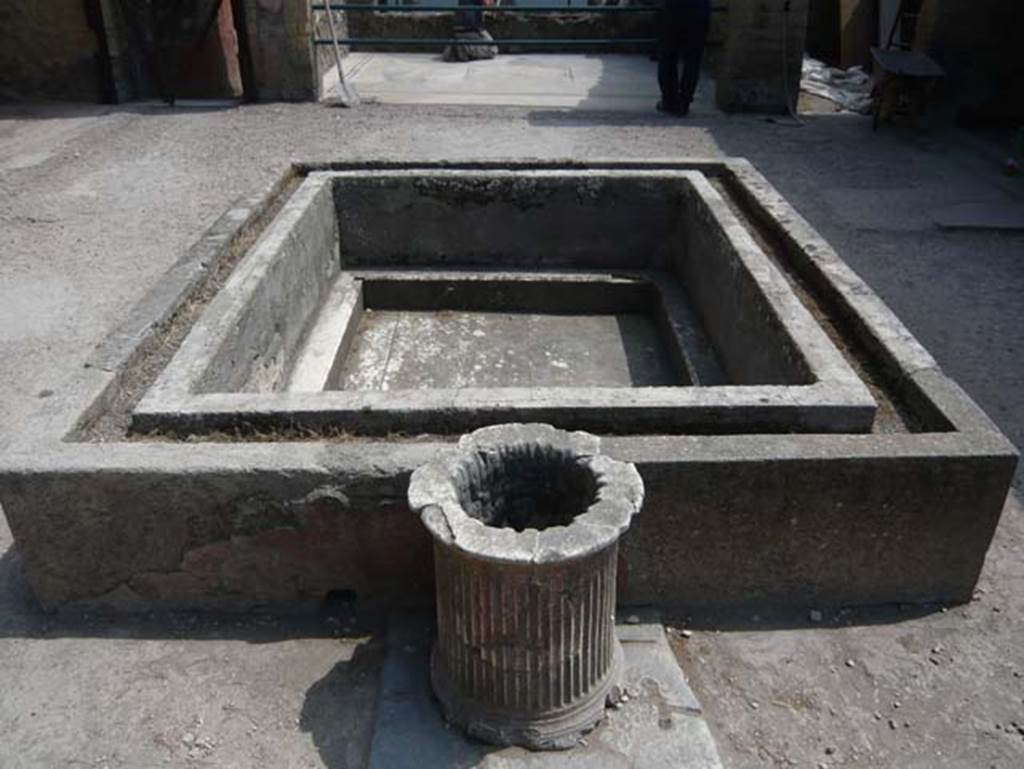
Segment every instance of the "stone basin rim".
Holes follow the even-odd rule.
[[[641,508],[644,495],[643,481],[634,466],[600,454],[600,438],[589,433],[559,430],[548,424],[513,423],[482,428],[462,437],[454,454],[441,457],[420,467],[412,474],[408,494],[410,509],[419,516],[436,542],[464,553],[471,558],[525,566],[561,563],[585,558],[609,547],[628,529],[631,519]],[[462,505],[455,474],[478,453],[496,452],[499,448],[525,445],[539,446],[570,453],[578,464],[593,474],[596,484],[596,498],[567,524],[521,530],[492,526],[470,515]]]

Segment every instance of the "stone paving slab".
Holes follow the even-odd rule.
[[[619,624],[618,631],[625,655],[625,684],[630,699],[608,712],[607,720],[585,738],[585,743],[569,751],[533,752],[520,748],[502,748],[478,743],[462,736],[443,721],[430,688],[428,666],[433,620],[429,614],[394,615],[390,620],[389,647],[382,671],[380,695],[368,765],[370,769],[419,769],[436,766],[455,766],[466,769],[561,769],[568,767],[651,769],[721,769],[722,763],[700,707],[668,645],[661,624],[649,615],[627,615],[635,624]]]

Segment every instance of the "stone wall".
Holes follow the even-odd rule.
[[[4,34],[4,44],[0,49],[0,98],[54,98],[87,101],[119,102],[165,96],[173,90],[176,96],[204,98],[239,96],[242,86],[237,57],[237,42],[232,15],[232,3],[219,0],[200,0],[178,8],[137,0],[1,0],[0,5],[0,29]],[[176,33],[168,29],[166,20],[182,13]],[[220,7],[215,23],[210,29],[205,28],[213,8]],[[197,40],[205,30],[204,44],[197,47]]]
[[[717,69],[716,102],[725,111],[785,112],[788,104],[795,104],[798,93],[808,14],[808,0],[729,0],[724,48]]]
[[[311,14],[308,0],[245,0],[246,25],[257,98],[262,101],[284,100],[289,101],[313,100],[317,98],[319,75],[311,41]]]
[[[100,46],[85,9],[90,4],[81,0],[0,0],[0,29],[4,34],[4,44],[0,49],[0,98],[44,97],[96,101],[100,91],[98,53]],[[256,86],[253,95],[262,100],[315,100],[319,76],[333,64],[333,55],[327,47],[314,56],[311,40],[311,24],[308,0],[242,0]],[[116,97],[120,101],[159,95],[137,32],[125,17],[123,4],[109,0],[95,0],[95,24],[105,26]],[[214,40],[233,37],[230,21],[223,21],[210,36]],[[143,28],[147,23],[143,5],[128,4],[127,9],[136,13]],[[237,68],[221,79],[229,79],[237,92]],[[231,20],[230,3],[224,3],[223,20]],[[209,67],[201,62],[191,67],[204,75]],[[320,32],[327,37],[326,25],[322,17]],[[343,14],[337,14],[342,23],[340,32],[344,32]],[[206,9],[196,19],[206,18]]]
[[[1019,38],[1024,28],[1024,4],[1018,0],[926,0],[922,8],[914,48],[924,51],[943,66],[948,74],[939,96],[946,96],[958,118],[967,122],[986,121],[1024,121],[1024,59],[1019,50]]]
[[[98,95],[97,37],[90,27],[82,0],[3,0],[0,4],[0,26],[4,39],[0,51],[0,99],[40,96],[95,101]]]

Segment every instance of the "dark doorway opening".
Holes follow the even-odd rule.
[[[243,0],[117,0],[114,15],[118,18],[107,20],[124,35],[130,87],[121,90],[136,98],[158,97],[171,104],[182,99],[252,99],[255,93],[249,52]]]

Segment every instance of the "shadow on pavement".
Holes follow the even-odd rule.
[[[305,692],[299,722],[299,730],[309,733],[326,769],[354,769],[361,766],[368,752],[372,729],[362,729],[351,735],[352,724],[372,721],[372,714],[360,703],[352,701],[351,692],[364,690],[369,684],[376,688],[376,682],[386,650],[386,644],[378,636],[357,647],[351,659],[339,662]],[[353,712],[353,708],[359,708],[359,712]]]

